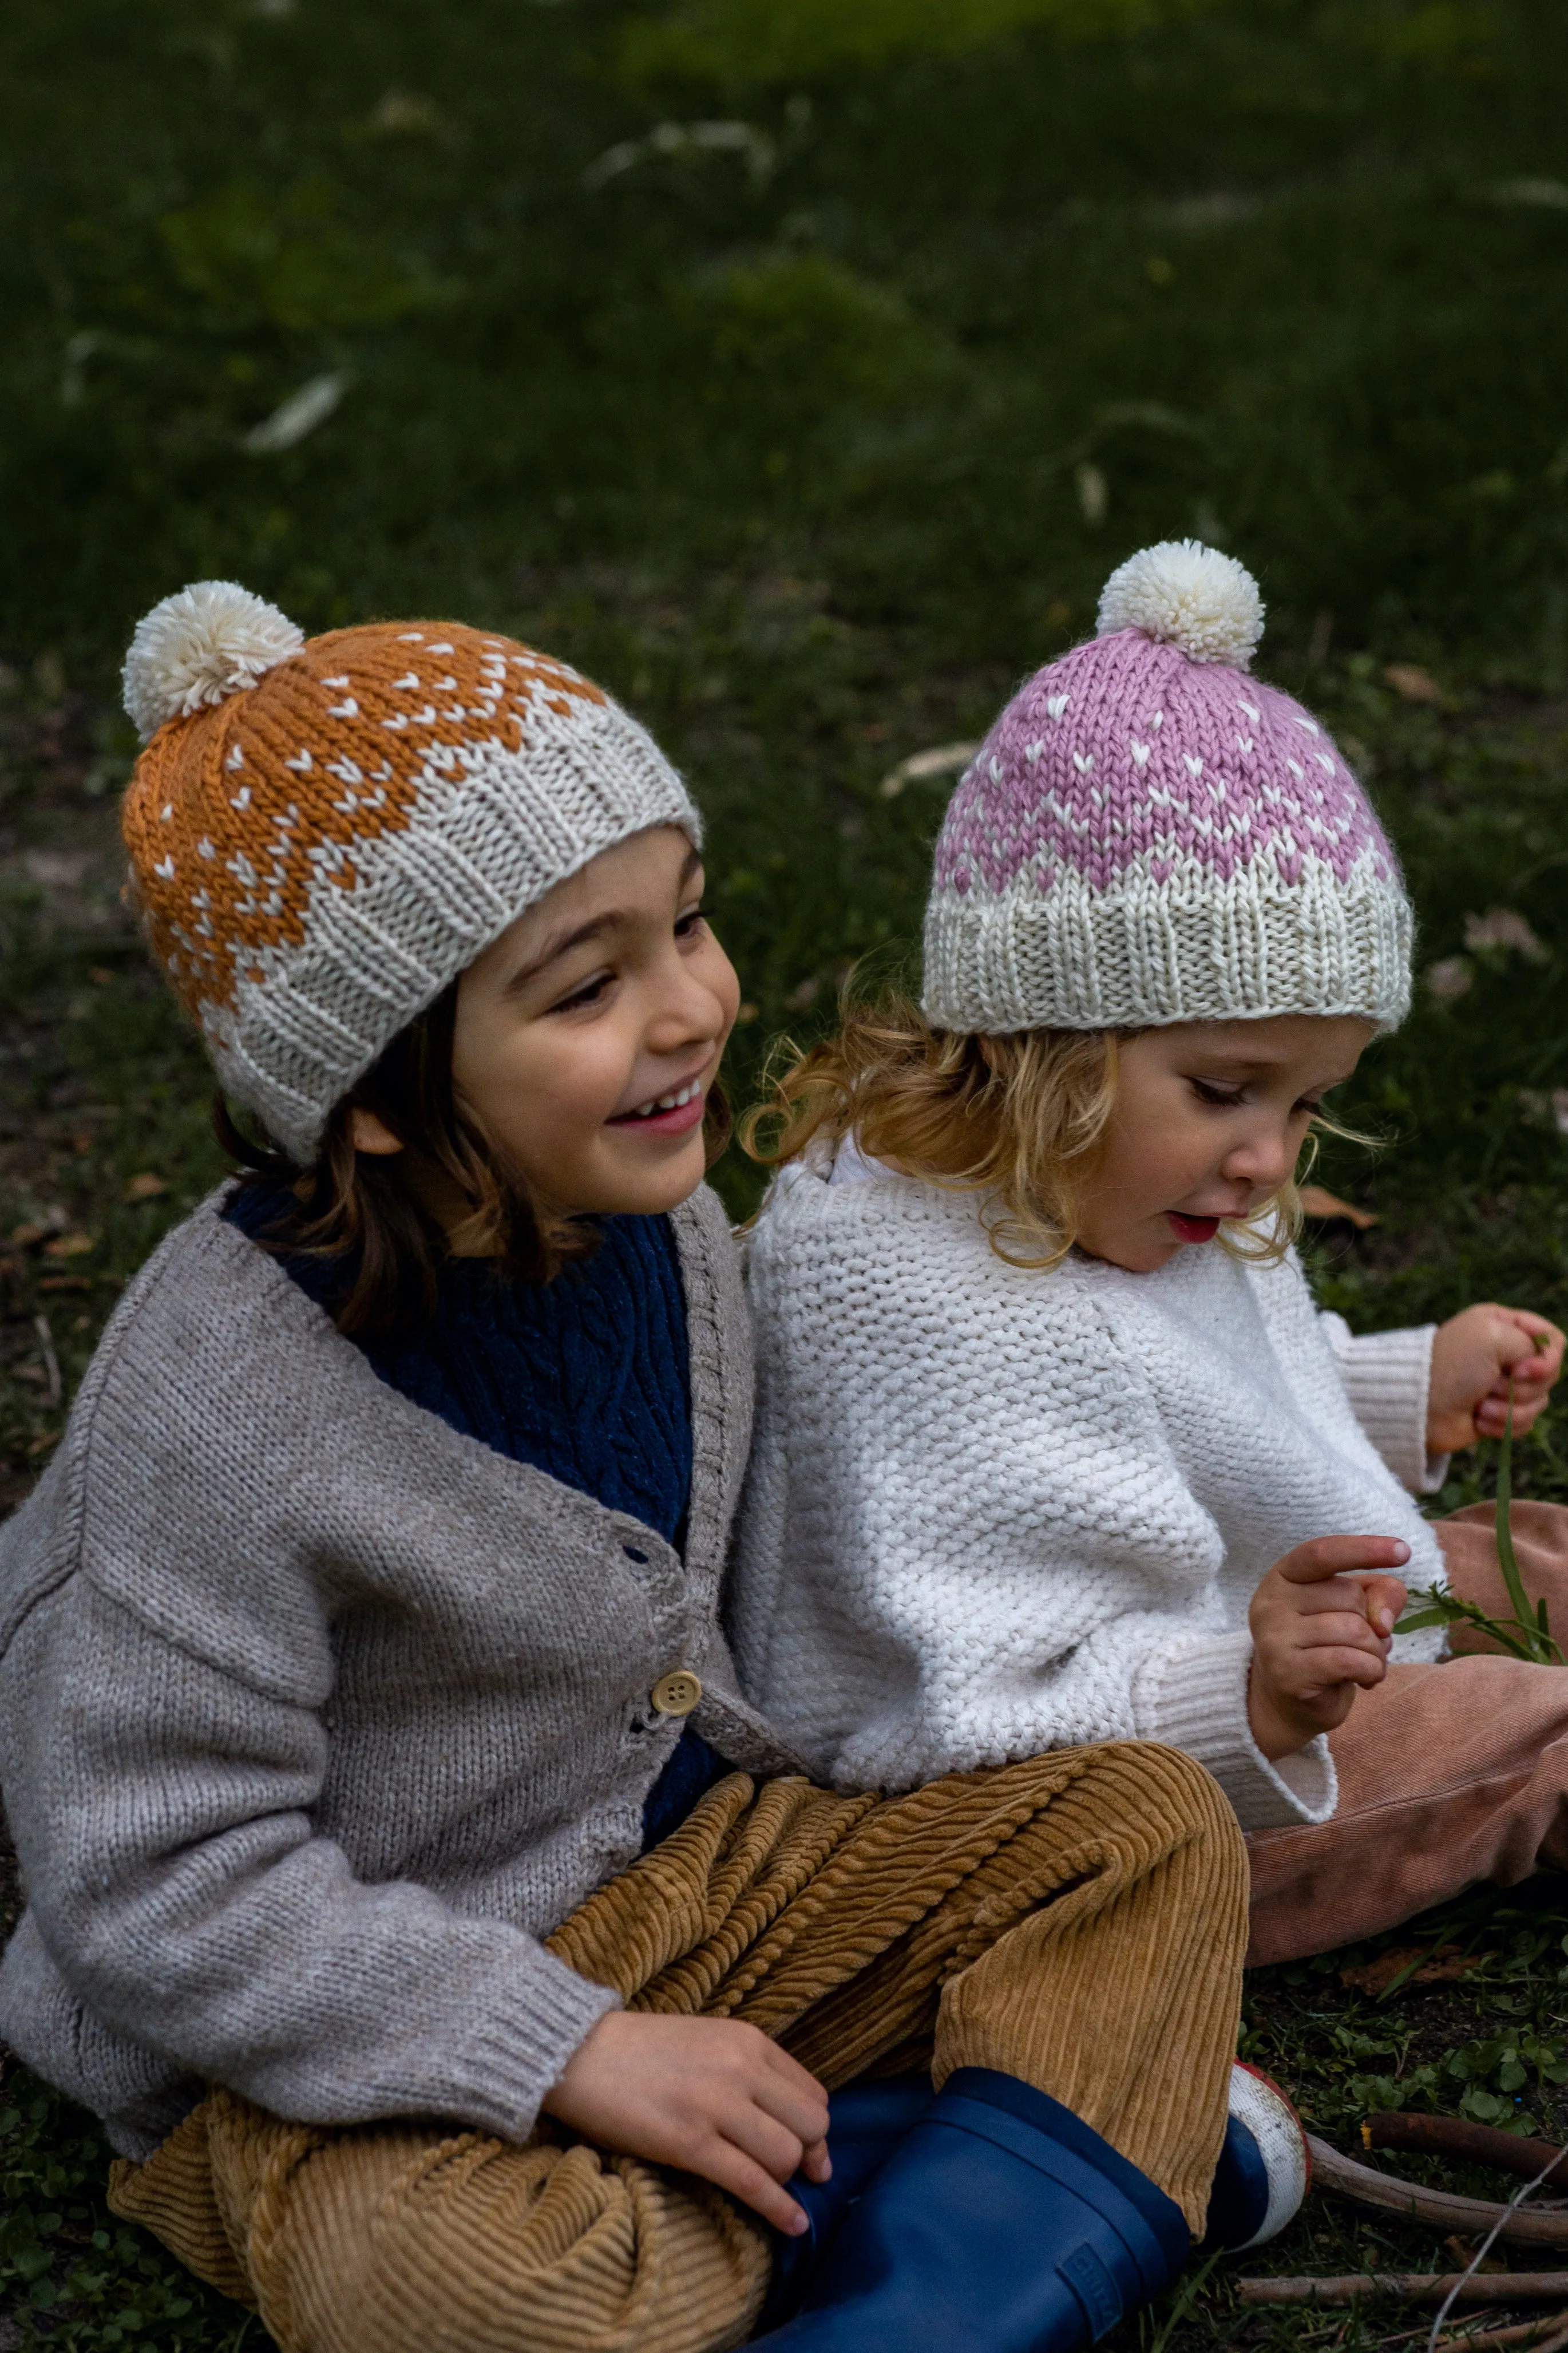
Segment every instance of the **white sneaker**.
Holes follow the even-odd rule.
[[[1212,2189],[1205,2246],[1236,2252],[1256,2247],[1276,2237],[1299,2212],[1310,2183],[1310,2162],[1303,2124],[1290,2101],[1275,2081],[1257,2066],[1236,2061],[1231,2069],[1226,2131]]]

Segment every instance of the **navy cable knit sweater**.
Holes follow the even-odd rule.
[[[682,1546],[692,1463],[686,1315],[677,1251],[666,1218],[611,1215],[599,1220],[603,1241],[591,1258],[569,1262],[549,1284],[503,1283],[486,1260],[450,1259],[441,1267],[437,1309],[428,1323],[392,1335],[354,1340],[383,1381],[463,1433],[643,1521],[679,1550]],[[645,1849],[668,1834],[729,1767],[689,1727],[644,1803]],[[283,1187],[259,1182],[241,1186],[225,1208],[226,1219],[259,1242],[291,1203]],[[282,1255],[280,1266],[317,1303],[328,1308],[342,1286],[342,1269],[331,1259]]]

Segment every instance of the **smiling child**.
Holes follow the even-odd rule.
[[[757,2328],[805,2353],[896,2343],[908,2353],[1074,2353],[1172,2280],[1209,2216],[1237,2023],[1246,1893],[1241,1842],[1216,1788],[1188,1757],[1132,1743],[1068,1752],[887,1798],[820,1789],[736,1684],[717,1605],[752,1419],[751,1338],[731,1234],[703,1172],[725,1129],[716,1075],[739,1001],[736,977],[702,913],[701,824],[684,784],[641,728],[574,670],[500,636],[429,621],[301,634],[243,589],[205,582],[146,617],[127,662],[128,703],[146,739],[122,818],[152,947],[254,1131],[226,1124],[241,1172],[171,1235],[129,1288],[85,1379],[58,1457],[0,1541],[0,1767],[29,1904],[0,1969],[0,2030],[31,2066],[102,2118],[118,2156],[110,2202],[260,2317],[287,2353],[720,2353]]]
[[[1315,1309],[1293,1252],[1294,1174],[1315,1115],[1408,1004],[1411,916],[1394,858],[1359,786],[1318,721],[1247,670],[1263,616],[1255,584],[1234,560],[1185,542],[1142,551],[1107,584],[1098,637],[1029,680],[998,718],[946,811],[926,920],[924,1003],[858,1008],[783,1081],[768,1156],[784,1164],[752,1239],[749,1280],[759,1335],[759,1425],[740,1546],[733,1625],[744,1686],[837,1786],[900,1788],[945,1770],[987,1768],[1055,1745],[1135,1736],[1180,1745],[1215,1774],[1252,1841],[1255,1959],[1313,1951],[1383,1927],[1471,1881],[1568,1860],[1568,1672],[1479,1657],[1436,1667],[1439,1635],[1392,1636],[1406,1588],[1453,1577],[1494,1609],[1501,1586],[1489,1535],[1472,1514],[1435,1529],[1412,1499],[1442,1484],[1444,1449],[1501,1430],[1511,1379],[1516,1430],[1529,1429],[1560,1371],[1563,1336],[1539,1314],[1483,1304],[1436,1328],[1360,1336]],[[1531,1568],[1568,1599],[1568,1515],[1534,1506]]]

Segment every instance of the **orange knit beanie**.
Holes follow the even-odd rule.
[[[700,845],[701,821],[682,781],[642,727],[579,672],[516,641],[449,623],[381,623],[331,631],[310,641],[275,608],[232,583],[202,582],[162,602],[137,627],[124,669],[126,707],[146,743],[126,797],[121,823],[153,951],[179,997],[200,1027],[223,1084],[296,1159],[310,1157],[330,1112],[390,1042],[517,915],[602,850],[648,827],[672,823]]]

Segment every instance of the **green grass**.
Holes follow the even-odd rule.
[[[908,963],[943,783],[879,787],[908,754],[976,734],[1016,677],[1088,628],[1103,575],[1144,540],[1196,530],[1257,569],[1271,610],[1264,667],[1321,710],[1373,785],[1418,899],[1422,970],[1462,957],[1462,995],[1421,991],[1408,1028],[1371,1054],[1344,1109],[1383,1148],[1328,1147],[1320,1177],[1380,1217],[1368,1235],[1321,1228],[1311,1246],[1320,1294],[1361,1326],[1427,1318],[1492,1294],[1568,1317],[1568,1169],[1552,1093],[1568,1086],[1568,29],[1549,0],[15,0],[0,23],[0,1479],[14,1502],[36,1475],[121,1282],[216,1174],[199,1056],[148,974],[117,903],[112,807],[132,749],[112,675],[138,612],[191,575],[238,576],[313,628],[379,612],[447,613],[521,633],[578,662],[633,704],[688,768],[712,819],[713,910],[752,1008],[732,1052],[740,1098],[780,1031],[812,1034],[853,962]],[[1425,2104],[1568,2134],[1568,1898],[1547,1878],[1447,1923],[1490,1957],[1473,1977],[1374,2000],[1341,1982],[1343,1955],[1253,1982],[1251,2045],[1342,2143],[1370,2105]],[[0,2096],[0,2343],[217,2348],[262,2337],[102,2213],[97,2135],[16,2071]],[[1409,2318],[1234,2313],[1221,2265],[1166,2347],[1369,2345]],[[1432,2239],[1315,2201],[1276,2253],[1281,2269],[1447,2262]],[[339,405],[293,448],[255,451],[245,441],[295,391],[328,376]],[[1568,1419],[1557,1414],[1516,1458],[1519,1492],[1568,1499]],[[1466,945],[1468,918],[1521,915],[1542,950]],[[1492,1464],[1464,1457],[1440,1507],[1489,1493]],[[719,1178],[737,1212],[755,1200],[755,1173],[731,1160]],[[1408,700],[1388,665],[1423,666],[1436,699]]]

